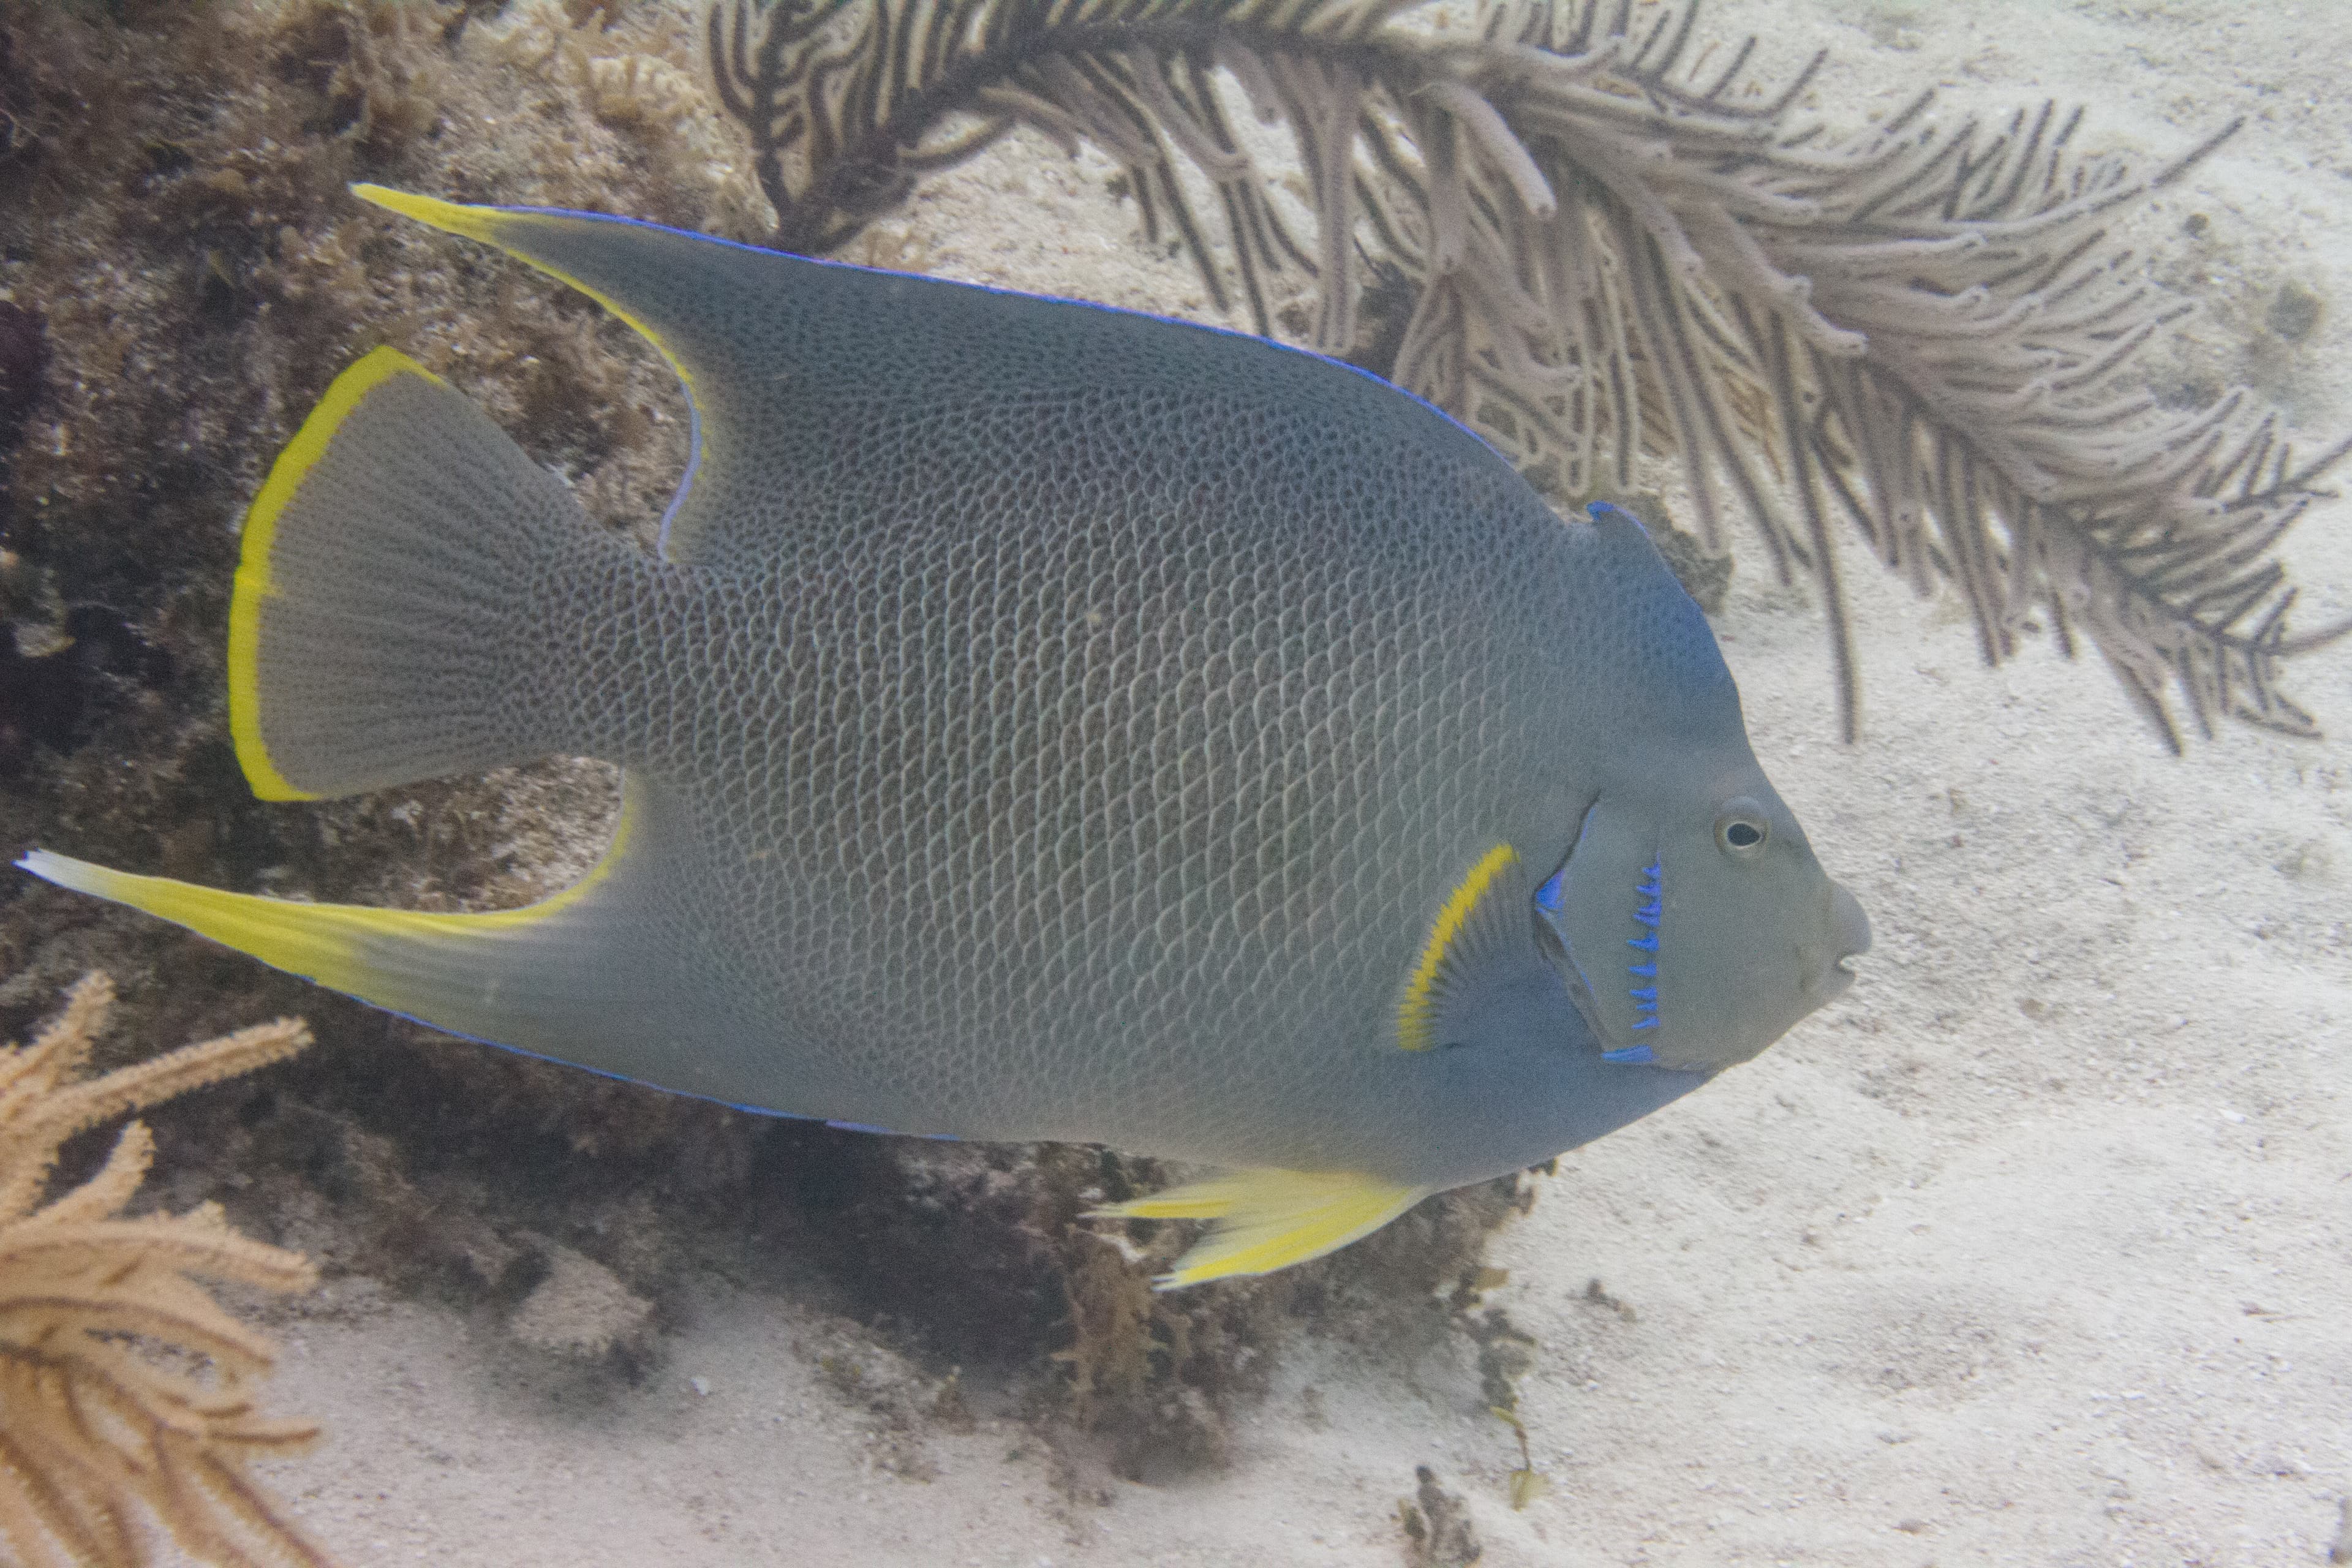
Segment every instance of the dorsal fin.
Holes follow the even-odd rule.
[[[631,220],[554,210],[462,205],[361,184],[352,189],[363,199],[446,231],[490,244],[592,296],[650,340],[677,372],[696,409],[696,456],[664,526],[663,554],[674,563],[716,568],[771,563],[784,550],[829,548],[909,513],[950,527],[968,508],[940,487],[983,482],[1038,450],[1008,450],[1003,440],[1041,444],[1069,432],[1052,411],[1120,395],[1166,406],[1171,397],[1230,395],[1238,385],[1286,410],[1327,409],[1328,419],[1472,461],[1476,443],[1376,378],[1252,337],[1118,310],[800,258]],[[1007,420],[1009,388],[1033,411]]]
[[[555,210],[460,205],[362,183],[350,187],[361,198],[436,228],[488,244],[587,294],[648,340],[672,366],[688,394],[695,424],[688,468],[662,525],[662,554],[683,564],[725,565],[734,545],[726,522],[742,510],[739,480],[772,419],[774,397],[756,384],[761,371],[746,342],[794,271],[823,269],[779,255],[632,220]]]
[[[1530,893],[1521,859],[1512,847],[1505,843],[1490,848],[1457,883],[1437,912],[1415,965],[1406,978],[1397,1012],[1397,1042],[1403,1050],[1425,1050],[1444,1046],[1448,1002],[1515,938],[1523,947],[1531,941],[1528,899]]]

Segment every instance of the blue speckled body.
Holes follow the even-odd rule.
[[[1444,416],[1365,374],[1260,341],[1124,313],[811,262],[620,221],[374,196],[499,246],[590,291],[652,336],[685,376],[698,416],[698,459],[656,559],[601,531],[455,391],[405,363],[354,366],[273,476],[237,599],[253,629],[248,773],[295,795],[347,793],[563,751],[617,761],[629,783],[622,843],[582,889],[523,916],[470,921],[288,906],[42,858],[42,873],[145,906],[441,1026],[674,1089],[801,1115],[973,1139],[1073,1139],[1235,1166],[1354,1173],[1394,1199],[1508,1172],[1622,1125],[1766,1044],[1842,982],[1834,960],[1865,942],[1748,750],[1734,688],[1703,618],[1629,517],[1562,522],[1496,454]],[[1772,835],[1769,853],[1717,847],[1731,819]]]
[[[708,452],[671,534],[682,566],[583,550],[545,626],[565,647],[515,701],[551,745],[613,758],[653,784],[656,853],[643,859],[670,1006],[689,999],[698,1044],[662,1082],[786,1109],[961,1137],[1082,1139],[1223,1163],[1357,1169],[1440,1186],[1536,1162],[1689,1086],[1688,1075],[1607,1068],[1528,936],[1525,983],[1554,993],[1544,1033],[1521,1052],[1399,1049],[1398,996],[1446,895],[1491,845],[1512,844],[1528,868],[1559,865],[1651,698],[1690,721],[1737,723],[1736,700],[1703,621],[1641,538],[1559,521],[1489,449],[1444,417],[1367,376],[1257,341],[1090,309],[731,251],[698,259],[725,282],[665,317],[664,342],[698,341],[701,320],[770,323],[730,353],[790,372],[705,392]],[[649,280],[622,276],[599,289],[641,300]],[[576,277],[606,258],[555,256]]]

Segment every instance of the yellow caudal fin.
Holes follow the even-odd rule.
[[[1514,876],[1520,860],[1513,847],[1506,844],[1492,847],[1456,886],[1438,911],[1418,963],[1407,979],[1397,1014],[1397,1041],[1402,1049],[1423,1051],[1440,1046],[1439,1032],[1446,1001],[1469,979],[1474,985],[1484,956],[1504,944],[1524,945],[1526,922],[1523,879]]]
[[[596,532],[562,479],[543,469],[463,395],[397,352],[378,348],[344,371],[281,454],[247,516],[230,611],[226,671],[231,736],[256,795],[277,801],[347,795],[450,773],[479,771],[586,746],[556,720],[557,704],[514,700],[519,686],[562,691],[569,671],[550,669],[557,630],[581,619],[582,606],[560,596],[576,572],[587,577],[625,548]]]
[[[1236,1172],[1090,1212],[1089,1217],[1211,1220],[1213,1228],[1154,1282],[1161,1290],[1226,1278],[1265,1274],[1329,1253],[1376,1230],[1427,1195],[1432,1189],[1398,1184],[1358,1173],[1308,1172],[1260,1168]]]

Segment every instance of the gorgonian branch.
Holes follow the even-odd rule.
[[[1820,58],[1769,91],[1747,74],[1752,41],[1727,53],[1698,41],[1694,7],[1592,0],[1490,6],[1472,28],[1420,25],[1397,0],[726,0],[709,13],[710,59],[724,108],[749,132],[782,249],[834,251],[903,199],[921,174],[967,159],[1018,124],[1119,161],[1150,239],[1170,236],[1192,258],[1214,309],[1375,369],[1471,422],[1559,500],[1633,488],[1646,458],[1678,458],[1702,538],[1723,550],[1727,510],[1746,519],[1780,578],[1811,575],[1827,605],[1844,732],[1856,730],[1859,689],[1830,518],[1846,517],[1874,555],[1925,593],[1948,581],[1969,606],[1988,663],[2009,658],[2028,623],[2088,635],[2172,745],[2180,743],[2165,693],[2176,689],[2202,730],[2221,713],[2309,733],[2311,719],[2276,689],[2279,661],[2348,627],[2290,635],[2291,588],[2272,551],[2344,447],[2298,463],[2273,416],[2234,393],[2200,410],[2166,408],[2145,389],[2147,354],[2190,306],[2159,289],[2107,236],[2114,218],[2211,150],[2232,127],[2153,173],[2071,148],[2081,117],[2047,104],[1997,123],[1933,121],[1930,93],[1868,131],[1841,136],[1793,110]],[[1284,305],[1289,281],[1311,288],[1312,310]]]

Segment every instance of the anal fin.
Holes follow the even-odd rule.
[[[706,1092],[703,1085],[669,1069],[682,1001],[645,960],[644,889],[662,865],[659,798],[638,778],[625,776],[623,811],[613,845],[583,879],[547,899],[522,908],[471,913],[408,910],[277,899],[126,872],[44,850],[28,851],[16,865],[48,882],[142,910],[291,973],[450,1033],[689,1092]]]
[[[1262,1275],[1327,1254],[1376,1230],[1427,1195],[1432,1189],[1399,1184],[1360,1173],[1258,1168],[1239,1171],[1172,1188],[1153,1195],[1090,1211],[1088,1217],[1211,1220],[1213,1227],[1154,1282],[1157,1289],[1167,1289],[1223,1278]]]

